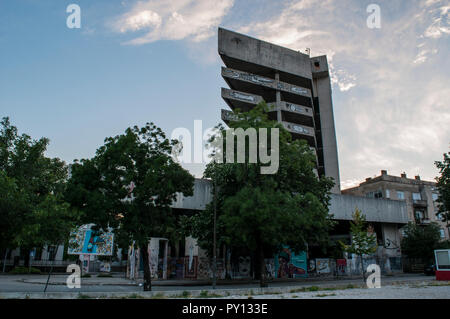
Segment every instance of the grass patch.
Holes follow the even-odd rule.
[[[101,273],[96,276],[101,278],[104,277],[113,277],[112,274],[108,273]]]
[[[183,291],[181,295],[174,296],[177,298],[190,298],[191,296],[190,292],[186,291]]]
[[[331,294],[318,294],[314,297],[325,297],[329,296],[333,296],[337,295],[333,293]]]
[[[128,296],[127,297],[127,298],[132,299],[140,299],[144,298],[144,297],[136,293],[134,293]]]
[[[84,273],[86,274],[83,274],[82,273],[81,278],[90,278],[91,276],[91,275],[87,273],[88,274]]]
[[[154,295],[150,298],[153,299],[164,299],[167,297],[162,293],[158,293]]]
[[[280,292],[265,292],[262,294],[267,295],[274,295],[283,294]]]
[[[25,267],[19,266],[20,267],[16,267],[10,271],[9,270],[9,274],[40,274],[41,272],[39,269],[31,267],[31,270],[29,267]]]
[[[90,299],[91,297],[87,295],[81,294],[79,294],[77,298],[80,299]]]
[[[321,290],[318,286],[312,286],[308,287],[304,287],[290,290],[290,293],[305,292],[313,292]],[[323,290],[326,288],[321,289]]]
[[[290,290],[290,293],[307,292],[327,291],[343,290],[350,289],[358,288],[358,287],[352,284],[348,284],[347,286],[341,287],[325,287],[321,288],[317,286],[304,287]]]
[[[200,298],[207,298],[222,297],[222,295],[212,293],[211,295],[208,291],[201,291],[199,296],[197,297]]]

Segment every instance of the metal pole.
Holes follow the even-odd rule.
[[[214,168],[214,208],[213,235],[213,289],[216,289],[217,274],[216,273],[216,257],[217,259],[216,252],[216,225],[217,205],[217,194],[216,173],[216,168]]]
[[[53,267],[53,263],[52,261],[51,266],[48,276],[44,291],[44,293],[46,292],[48,285],[50,277],[52,272]],[[48,261],[50,261],[50,250],[48,250]],[[49,248],[47,245],[47,249]]]

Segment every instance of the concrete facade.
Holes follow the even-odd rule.
[[[268,113],[269,118],[280,122],[292,135],[294,139],[304,139],[315,151],[317,158],[317,168],[318,174],[333,178],[335,183],[332,193],[340,193],[340,183],[339,170],[329,69],[326,56],[314,57],[225,29],[219,28],[218,37],[218,51],[225,65],[222,69],[222,76],[231,89],[222,88],[222,97],[231,109],[249,110],[263,100],[272,108]],[[232,112],[222,109],[222,118],[226,123],[232,118]]]
[[[388,175],[387,170],[382,170],[381,175],[373,178],[367,178],[365,182],[361,183],[359,186],[343,190],[343,194],[351,194],[356,196],[360,196],[382,199],[387,199],[394,201],[403,202],[406,206],[408,221],[414,222],[420,225],[426,225],[432,222],[438,223],[441,228],[441,239],[449,239],[449,229],[446,224],[436,215],[438,211],[438,206],[436,201],[438,194],[436,187],[436,183],[428,181],[422,181],[418,175],[414,179],[410,178],[404,173],[399,176]]]

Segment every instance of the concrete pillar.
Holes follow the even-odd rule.
[[[279,106],[281,101],[281,94],[280,90],[277,89],[276,92],[276,105]],[[281,111],[280,108],[277,112],[277,121],[281,123],[282,119],[281,115]],[[279,74],[277,71],[275,74],[275,80],[277,84],[277,88],[278,86],[279,78]]]

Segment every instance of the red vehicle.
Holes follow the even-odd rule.
[[[450,249],[443,249],[441,250],[435,250],[435,262],[436,268],[435,272],[436,276],[436,280],[450,281]]]

